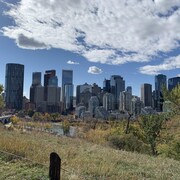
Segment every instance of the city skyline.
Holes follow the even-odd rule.
[[[156,92],[158,86],[159,90],[158,91],[162,92],[162,89],[164,85],[169,90],[171,90],[180,83],[180,78],[179,76],[175,77],[171,77],[167,79],[167,76],[164,74],[160,74],[154,75],[154,80],[153,84],[143,82],[140,86],[140,95],[134,94],[132,92],[133,87],[125,84],[129,84],[124,80],[122,76],[112,74],[108,79],[104,78],[101,86],[95,82],[91,83],[87,82],[81,83],[83,84],[77,84],[74,88],[73,86],[73,96],[77,97],[76,96],[77,94],[77,90],[78,86],[87,86],[89,89],[89,85],[91,88],[95,85],[102,89],[101,90],[106,92],[110,92],[110,89],[109,90],[107,89],[108,85],[103,83],[108,80],[110,84],[110,81],[112,86],[113,86],[113,80],[115,78],[117,82],[114,85],[117,89],[111,90],[112,92],[111,93],[113,94],[113,91],[115,96],[118,96],[119,92],[128,92],[131,91],[131,94],[135,96],[141,97],[142,96],[141,91],[142,93],[142,86],[146,85],[150,85],[151,87],[151,94],[153,97],[153,91]],[[65,85],[72,85],[74,86],[73,81],[74,77],[73,74],[73,70],[67,69],[62,69],[61,76],[62,74],[61,84],[59,83],[59,79],[56,75],[56,70],[54,69],[49,69],[42,72],[32,72],[31,79],[31,84],[29,88],[29,97],[26,97],[30,99],[30,91],[32,86],[37,86],[46,87],[47,85],[51,85],[62,88]],[[6,66],[6,70],[7,72],[7,67],[8,65],[21,66],[26,67],[22,64],[12,63],[7,63]],[[159,82],[157,82],[157,78],[161,78],[159,77],[163,77],[166,79],[164,80],[159,79]],[[63,80],[66,76],[66,81],[65,79],[63,83]],[[49,76],[47,82],[47,75]],[[62,95],[62,89],[61,91],[61,97]],[[6,76],[5,74],[5,80],[6,78],[7,74]],[[23,80],[23,84],[24,84],[24,80]],[[25,79],[24,77],[22,78]],[[66,83],[64,82],[67,81]],[[61,100],[62,102],[62,97]]]
[[[180,31],[178,23],[180,19],[180,3],[175,0],[169,2],[157,0],[145,2],[137,1],[110,1],[102,3],[101,1],[77,1],[77,3],[66,1],[47,1],[45,2],[38,0],[34,4],[32,0],[27,1],[20,0],[15,3],[11,0],[4,2],[0,0],[0,69],[1,73],[0,80],[0,84],[5,85],[5,67],[7,63],[16,63],[25,65],[24,91],[24,95],[29,98],[29,91],[32,81],[32,72],[39,72],[44,74],[46,70],[55,69],[57,73],[58,81],[58,85],[61,86],[62,74],[62,69],[73,70],[73,81],[74,87],[86,83],[91,84],[96,83],[103,88],[103,82],[105,78],[110,79],[111,75],[117,75],[122,76],[126,83],[126,86],[132,86],[133,94],[140,96],[140,92],[141,84],[147,83],[152,85],[152,89],[155,90],[154,76],[159,73],[166,75],[168,79],[179,75],[180,61]]]

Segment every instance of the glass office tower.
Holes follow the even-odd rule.
[[[57,77],[56,77],[56,70],[46,70],[44,75],[44,101],[47,101],[47,97],[48,97],[48,86],[51,85],[49,84],[50,82],[52,84],[55,83],[57,85],[57,81],[56,81],[57,80]],[[56,80],[54,80],[54,77]],[[53,81],[56,81],[56,82]]]
[[[159,74],[155,76],[155,90],[154,105],[155,109],[160,112],[162,111],[164,99],[163,101],[163,87],[166,88],[167,86],[167,80],[166,75],[160,74]]]
[[[122,79],[124,78],[118,75],[112,75],[110,79],[110,87],[111,85],[110,89],[111,88],[110,90],[113,95],[114,95],[115,99],[115,109],[118,109],[119,107],[119,100],[120,92],[125,91],[125,80]]]
[[[65,87],[65,109],[70,110],[74,109],[73,108],[73,85],[71,84],[66,84]]]
[[[141,100],[146,108],[148,106],[152,107],[152,85],[150,84],[144,83],[146,84],[142,84],[141,87]]]
[[[73,95],[73,92],[70,91],[72,91],[73,89],[73,71],[71,70],[62,70],[62,95],[61,99],[64,105],[64,110],[68,109],[68,106],[70,106],[66,104],[73,104],[73,102],[66,102],[68,101],[72,101],[74,100],[70,97]],[[71,93],[70,94],[72,95],[67,95],[70,93],[68,92],[71,92]]]
[[[6,107],[10,109],[15,109],[19,110],[22,109],[23,101],[23,92],[24,74],[24,65],[18,64],[8,63],[10,64],[6,64],[6,68],[5,83],[5,99]]]
[[[179,84],[180,84],[180,77],[174,77],[169,79],[168,80],[168,90],[170,90],[170,91],[174,88]]]
[[[35,93],[37,87],[40,86],[41,86],[41,72],[33,72],[32,77],[32,84],[30,88],[30,101],[31,103],[35,103],[35,101],[36,97],[34,96],[36,96]]]
[[[71,70],[62,70],[62,102],[64,102],[65,94],[65,85],[67,84],[71,85],[69,84],[73,84],[73,71]]]

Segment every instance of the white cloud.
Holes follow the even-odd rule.
[[[67,64],[76,65],[80,64],[79,63],[74,61],[69,60],[68,62],[67,60]]]
[[[91,66],[90,68],[89,66],[88,73],[93,74],[101,74],[103,72],[102,69],[99,68],[95,66]]]
[[[180,68],[180,55],[177,55],[179,56],[169,58],[165,60],[162,64],[156,65],[147,65],[140,68],[140,72],[144,74],[153,75],[158,74],[162,71],[168,70],[172,70],[175,69]]]
[[[14,39],[19,47],[29,49],[56,48],[64,49],[78,53],[85,57],[90,61],[111,64],[123,64],[129,62],[147,62],[152,60],[152,58],[157,57],[162,53],[167,53],[180,47],[179,43],[180,39],[180,30],[179,26],[180,18],[180,0],[153,0],[142,1],[136,0],[111,0],[107,1],[101,0],[44,0],[20,0],[20,2],[12,6],[6,14],[14,19],[15,25],[4,27],[2,29],[4,36]]]

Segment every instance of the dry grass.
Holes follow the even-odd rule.
[[[76,179],[105,180],[134,179],[132,180],[141,179],[180,179],[180,162],[170,159],[160,158],[156,158],[145,155],[116,150],[91,143],[87,143],[85,140],[74,138],[62,137],[58,137],[44,133],[31,132],[27,133],[23,133],[19,131],[8,131],[0,127],[0,150],[3,150],[20,155],[29,159],[33,161],[48,165],[49,163],[49,154],[54,151],[58,153],[61,157],[62,161],[62,168],[68,170],[68,172],[62,171],[62,179]],[[42,176],[47,173],[45,168],[41,170],[43,171]],[[13,175],[17,180],[16,176],[19,173]],[[29,166],[29,171],[31,169]],[[37,173],[40,171],[38,169]]]

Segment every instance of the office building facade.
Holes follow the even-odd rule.
[[[114,103],[115,99],[114,101],[114,95],[110,93],[109,94],[108,92],[104,94],[103,99],[103,107],[108,111],[114,110]]]
[[[73,106],[73,99],[70,94],[71,94],[70,92],[72,91],[73,87],[73,71],[71,70],[62,70],[62,85],[61,89],[62,87],[61,93],[62,91],[61,96],[61,100],[63,104],[63,107],[65,111],[69,109],[66,108],[68,107],[66,103],[67,103],[67,101],[71,100],[72,102],[69,103],[71,107],[72,104]]]
[[[113,95],[114,95],[115,99],[115,109],[118,109],[119,107],[119,100],[120,92],[125,91],[125,81],[122,79],[124,78],[118,75],[112,75],[110,79],[110,88],[111,88],[110,90]]]
[[[141,100],[144,106],[146,107],[147,106],[151,106],[152,108],[152,85],[150,84],[144,83],[146,84],[142,84],[141,87]]]
[[[155,91],[153,97],[154,95],[154,107],[157,111],[161,112],[163,109],[163,88],[166,88],[167,86],[167,80],[166,76],[162,74],[159,74],[155,76]]]
[[[76,89],[76,104],[77,106],[80,102],[82,106],[83,105],[87,108],[88,108],[88,104],[89,100],[92,95],[92,85],[86,83],[82,85],[78,85]]]
[[[111,86],[110,85],[110,80],[104,79],[103,84],[103,91],[106,92],[110,93]]]
[[[170,91],[178,85],[180,85],[180,77],[175,77],[168,79],[168,90],[170,90]]]
[[[36,94],[36,88],[39,86],[41,86],[41,72],[33,72],[32,77],[32,84],[30,88],[30,101],[31,103],[35,103],[36,100],[35,100],[37,97],[36,98],[37,94],[36,96],[37,92]],[[44,91],[43,94],[44,96]]]
[[[8,63],[10,64],[6,64],[6,68],[5,83],[5,99],[6,107],[10,109],[15,109],[19,110],[22,109],[23,105],[23,94],[24,76],[24,65],[18,64]]]

